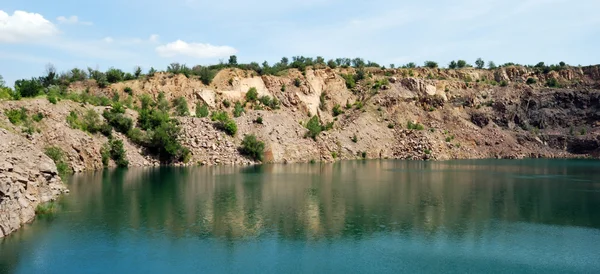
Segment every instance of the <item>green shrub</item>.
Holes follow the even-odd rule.
[[[358,138],[355,133],[352,138],[351,137],[352,142],[357,143],[358,139]]]
[[[19,125],[27,119],[27,110],[23,107],[19,108],[21,109],[14,109],[6,110],[5,113],[11,123],[15,125]]]
[[[52,147],[46,147],[45,149],[45,153],[47,156],[53,160],[57,168],[58,173],[61,177],[61,178],[65,179],[67,175],[71,174],[72,170],[69,166],[65,160],[65,156],[63,150],[58,147],[54,146]]]
[[[253,122],[259,124],[263,124],[263,118],[260,116],[256,118]]]
[[[236,134],[237,130],[237,125],[234,120],[232,120],[230,119],[224,123],[222,127],[223,129],[228,135],[233,136]]]
[[[529,85],[536,84],[537,82],[537,80],[533,78],[531,78],[531,77],[527,79],[526,83]]]
[[[437,63],[433,61],[425,61],[424,63],[425,67],[432,68],[436,68],[438,67],[438,63]]]
[[[295,78],[294,81],[294,86],[299,87],[300,87],[301,83],[301,80],[299,78]]]
[[[125,87],[124,90],[124,92],[130,95],[133,95],[133,91],[131,87]]]
[[[186,99],[182,96],[180,97],[178,97],[173,100],[173,106],[175,110],[176,115],[181,116],[189,116],[189,112],[188,105]]]
[[[81,129],[82,127],[81,123],[79,120],[78,115],[75,111],[71,111],[67,117],[66,120],[69,126],[74,129]]]
[[[101,156],[101,160],[104,167],[106,167],[109,165],[110,155],[110,147],[107,142],[106,144],[103,145],[100,151]]]
[[[228,120],[229,120],[229,116],[228,116],[227,112],[223,111],[214,111],[211,115],[211,120],[214,121],[224,122]]]
[[[393,129],[394,128],[394,124],[393,123],[389,123],[388,126],[389,129]]]
[[[318,135],[322,130],[322,127],[319,118],[315,115],[307,122],[306,127],[308,131],[305,136],[305,137],[309,137],[315,140]]]
[[[258,93],[256,88],[255,87],[251,87],[246,94],[245,97],[248,102],[253,102],[257,100],[258,98]]]
[[[258,140],[255,135],[245,135],[240,150],[240,152],[244,155],[248,156],[253,159],[259,161],[263,162],[263,157],[265,145],[264,142]]]
[[[47,215],[51,215],[55,214],[58,209],[58,206],[56,202],[52,201],[51,202],[43,203],[41,203],[36,206],[35,213],[37,215],[43,215],[41,216]]]
[[[504,87],[508,86],[508,82],[504,80],[503,79],[500,83],[501,88],[502,87]]]
[[[223,105],[225,108],[229,108],[231,105],[231,104],[229,100],[226,99],[222,101]]]
[[[204,85],[210,85],[210,84],[214,78],[217,72],[217,71],[209,69],[208,67],[202,67],[198,70],[194,69],[194,73],[196,73],[197,74]]]
[[[234,117],[240,117],[244,111],[244,109],[241,103],[239,101],[235,103],[233,113]]]
[[[58,93],[57,95],[54,91],[50,91],[47,95],[47,97],[48,101],[52,104],[57,104],[58,98],[57,100]]]
[[[338,104],[336,104],[333,108],[332,110],[334,118],[335,117],[336,117],[343,113],[343,110],[342,110],[340,105]]]
[[[24,97],[34,97],[40,94],[43,88],[42,84],[41,83],[38,79],[33,78],[30,80],[23,79],[15,81],[15,92],[19,94]]]
[[[205,104],[201,104],[199,101],[196,105],[196,115],[198,118],[202,118],[207,117],[209,113],[208,107],[209,106]]]
[[[106,81],[109,83],[115,83],[123,81],[123,80],[125,76],[124,72],[119,69],[111,68],[105,73],[106,77]]]
[[[271,97],[267,95],[264,95],[258,98],[259,102],[260,102],[265,106],[270,106],[271,104]]]
[[[424,126],[423,125],[418,123],[414,123],[410,121],[408,121],[407,124],[407,128],[411,130],[424,130]]]
[[[361,154],[361,156],[364,160],[365,159],[367,158],[367,154],[364,150]]]
[[[126,134],[133,126],[133,120],[125,116],[124,114],[120,113],[118,108],[114,108],[110,111],[106,110],[103,113],[103,117],[107,120],[108,124],[112,126],[117,131]]]
[[[344,78],[346,86],[348,89],[352,89],[356,87],[356,80],[354,79],[354,75],[350,74],[341,74],[341,77]]]
[[[281,92],[285,92],[286,90],[286,86],[284,83],[281,88]]]
[[[551,87],[559,87],[559,83],[557,79],[555,78],[548,78],[546,82],[546,86]]]
[[[456,60],[455,62],[454,60],[450,62],[448,66],[449,69],[456,69],[457,67],[457,65]]]
[[[35,122],[39,122],[45,117],[43,113],[39,112],[35,114],[32,117],[32,118]]]
[[[129,165],[123,143],[121,140],[114,139],[109,142],[110,150],[110,155],[113,160],[114,160],[118,167],[126,167]]]
[[[464,60],[458,60],[457,63],[457,68],[463,68],[467,66],[467,62]]]

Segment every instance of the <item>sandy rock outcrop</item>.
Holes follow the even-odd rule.
[[[66,190],[58,174],[54,162],[24,138],[13,134],[4,129],[0,129],[0,238],[9,234],[28,222],[32,221],[35,216],[35,210],[38,205],[55,199]]]

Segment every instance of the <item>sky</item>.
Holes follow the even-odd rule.
[[[53,64],[59,72],[78,67],[104,70],[113,67],[132,72],[135,66],[141,66],[146,72],[151,66],[163,71],[172,62],[184,63],[190,66],[214,64],[236,54],[240,63],[268,61],[271,65],[285,56],[322,56],[326,59],[341,57],[360,57],[386,66],[411,62],[422,64],[427,60],[437,61],[441,66],[446,66],[452,60],[463,59],[472,64],[478,57],[500,64],[507,62],[526,64],[565,62],[572,65],[600,64],[600,1],[596,0],[395,0],[257,0],[253,1],[241,0],[161,0],[85,0],[3,0],[0,4],[0,74],[10,86],[17,79],[43,75],[47,64]]]

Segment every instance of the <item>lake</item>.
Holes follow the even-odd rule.
[[[73,176],[68,183],[71,193],[59,200],[59,210],[52,216],[41,216],[33,223],[0,241],[0,273],[356,273],[600,273],[600,160],[537,160],[474,160],[431,162],[382,160],[341,162],[332,164],[297,164],[244,167],[138,168],[92,172]]]

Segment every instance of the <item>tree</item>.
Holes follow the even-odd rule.
[[[30,80],[23,79],[15,81],[15,91],[24,97],[33,97],[38,95],[43,88],[43,87],[39,80],[34,78]]]
[[[479,69],[483,69],[484,65],[485,67],[485,62],[480,58],[478,58],[475,62],[477,68]]]
[[[4,88],[5,86],[5,82],[2,75],[0,75],[0,88]]]
[[[134,70],[134,75],[135,79],[137,79],[141,76],[142,70],[140,66],[136,66]]]
[[[45,77],[41,77],[41,84],[45,87],[47,87],[56,83],[57,77],[56,69],[53,64],[50,63],[46,65],[46,75]]]
[[[175,109],[175,113],[179,116],[187,116],[189,115],[189,111],[186,99],[182,96],[178,97],[173,100],[173,105]]]
[[[115,83],[123,81],[123,79],[125,75],[120,69],[116,69],[111,67],[106,73],[106,79],[108,82],[109,83]]]
[[[450,62],[448,66],[450,69],[455,69],[457,68],[457,64],[454,60]]]
[[[416,68],[416,64],[414,62],[410,62],[406,64],[405,67],[408,68]]]
[[[151,67],[148,72],[148,76],[153,77],[156,72],[156,70],[152,67]]]
[[[436,68],[438,67],[438,63],[433,61],[425,61],[424,63],[425,67],[432,68]]]
[[[322,127],[319,119],[318,116],[315,115],[307,122],[306,127],[309,131],[306,133],[306,137],[309,137],[313,139],[314,140],[316,140],[316,136],[322,131]]]
[[[282,57],[281,61],[280,62],[283,67],[287,68],[289,64],[289,59],[286,57]]]
[[[459,69],[463,68],[467,66],[467,62],[464,60],[458,60],[457,62],[457,66]]]
[[[332,59],[327,62],[327,66],[331,68],[331,69],[335,69],[337,67],[337,63],[333,60]]]
[[[207,67],[201,67],[199,71],[199,75],[200,79],[204,85],[209,85],[212,81],[216,74],[216,72],[212,70]]]
[[[488,64],[488,68],[491,69],[496,69],[497,67],[495,63],[493,61],[489,61]]]
[[[229,57],[228,64],[230,67],[234,67],[238,65],[237,58],[237,56],[236,55],[232,55]]]

